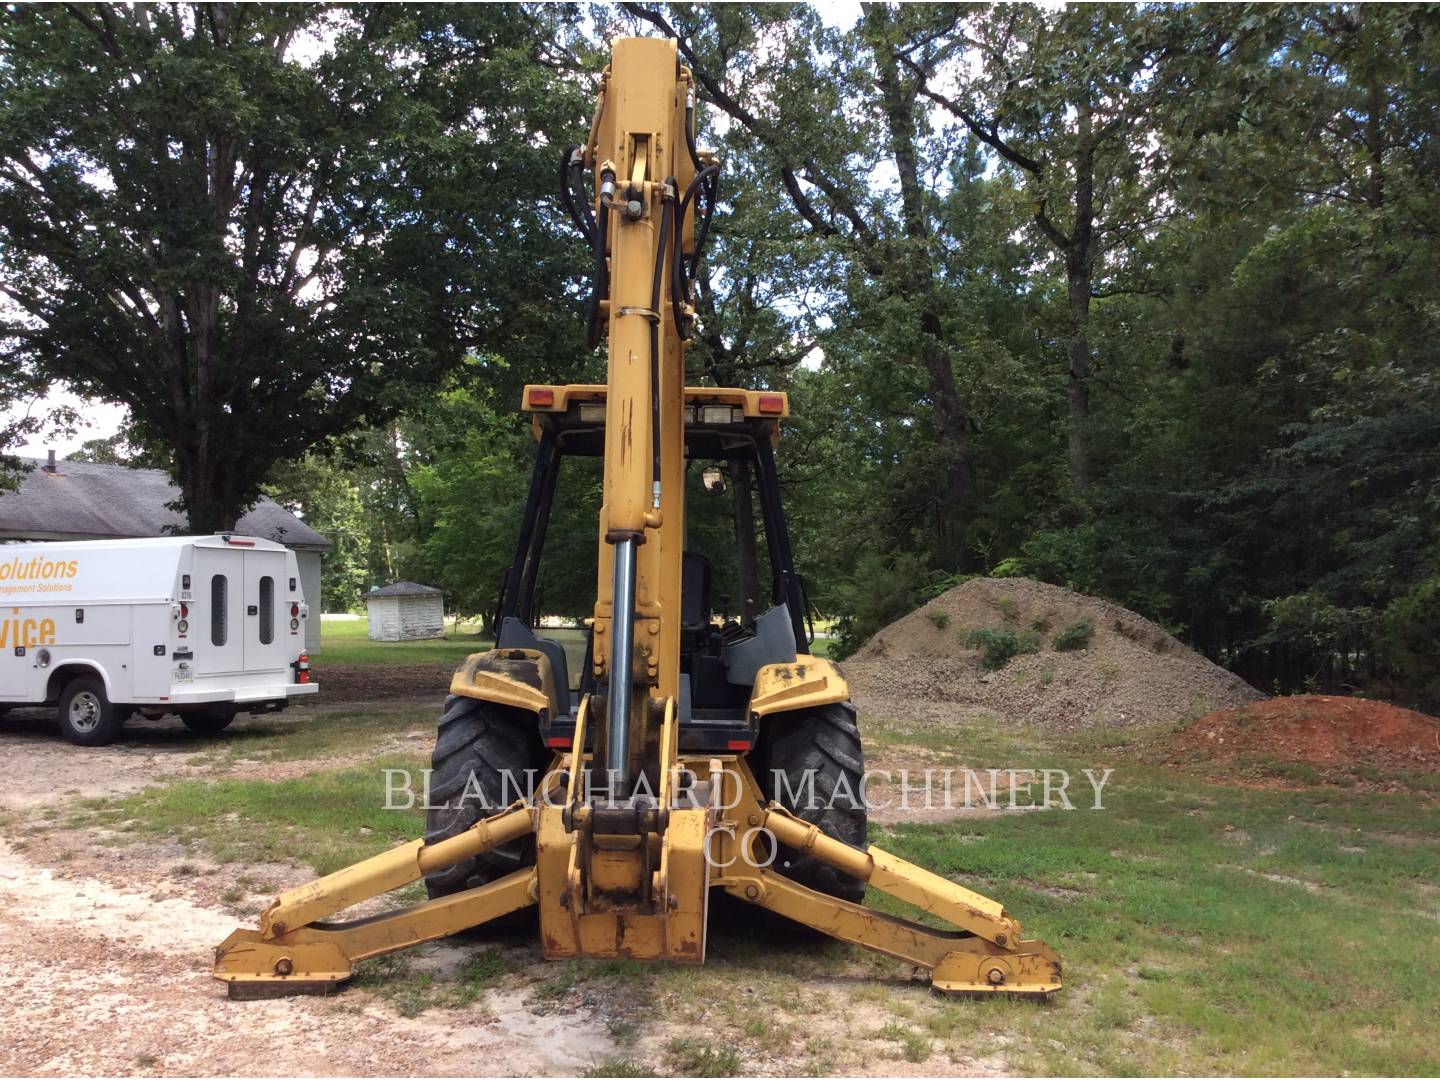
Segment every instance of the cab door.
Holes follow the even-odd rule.
[[[289,662],[289,611],[286,586],[286,553],[282,551],[253,551],[244,551],[244,667],[246,671],[284,670]]]
[[[194,668],[199,675],[221,675],[243,671],[245,666],[244,630],[245,626],[245,579],[242,553],[229,549],[198,547],[194,549],[195,560],[189,637],[194,654]]]

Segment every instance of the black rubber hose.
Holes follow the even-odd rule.
[[[681,340],[690,340],[691,331],[683,315],[682,304],[690,301],[690,283],[693,278],[693,271],[688,279],[682,270],[683,262],[680,240],[680,229],[677,225],[675,233],[674,255],[672,269],[672,314]],[[718,175],[719,164],[713,164],[700,170],[692,180],[676,212],[676,221],[682,225],[690,204],[706,179]],[[708,230],[708,216],[705,222],[705,228],[698,237],[692,266],[697,266],[700,254],[700,244]],[[713,205],[708,209],[713,216]]]
[[[562,204],[578,230],[593,249],[595,239],[593,230],[589,228],[577,209],[574,199],[575,179],[574,175],[576,163],[572,161],[573,153],[580,148],[576,145],[566,146],[560,162],[559,177]]]
[[[691,258],[689,276],[692,281],[695,276],[718,201],[718,166],[711,178],[711,182],[705,190],[706,213],[700,224]],[[704,172],[704,167],[699,157],[694,134],[694,104],[688,102],[686,112],[685,133],[688,152],[697,174]],[[683,216],[679,219],[683,224]]]
[[[598,221],[596,240],[594,244],[594,262],[592,270],[592,285],[588,313],[588,328],[587,337],[589,348],[593,350],[599,347],[601,334],[600,319],[600,303],[608,294],[609,288],[606,252],[610,212],[603,210]]]
[[[698,229],[691,258],[689,276],[692,280],[697,272],[718,202],[719,170],[717,165],[705,192],[706,211]]]
[[[583,216],[588,226],[587,235],[593,247],[597,236],[597,224],[593,206],[593,196],[587,190],[584,181],[584,162],[578,159],[572,163],[572,191],[581,196],[578,200],[579,205],[583,210]]]
[[[699,172],[703,167],[698,155],[694,130],[694,106],[693,102],[687,102],[685,121],[685,134],[687,147],[691,161],[696,171]]]
[[[673,198],[664,198],[659,241],[657,245],[652,287],[650,339],[651,414],[652,424],[652,481],[656,484],[660,483],[662,472],[662,459],[660,421],[660,355],[659,312],[662,294],[663,269],[670,250],[675,207]],[[672,177],[667,179],[666,184],[673,192],[677,181]],[[678,236],[678,228],[673,232]]]

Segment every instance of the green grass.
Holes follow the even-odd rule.
[[[322,650],[313,659],[318,681],[325,665],[384,665],[435,662],[457,663],[472,653],[489,648],[493,643],[478,634],[479,625],[463,624],[458,627],[448,618],[445,639],[399,642],[369,641],[367,621],[362,618],[353,620],[326,619],[322,625]]]
[[[656,1070],[634,1059],[617,1057],[601,1060],[581,1071],[580,1075],[584,1077],[621,1078],[656,1076]]]
[[[357,970],[354,982],[388,1000],[401,1016],[412,1017],[433,1008],[463,1008],[481,1000],[485,992],[520,966],[515,956],[503,947],[491,947],[477,950],[455,972],[444,975],[419,970],[410,954],[397,953],[379,957],[361,964]]]
[[[1068,768],[1076,805],[1091,803],[1082,767],[1114,767],[1102,810],[978,815],[939,825],[872,826],[872,843],[995,898],[1064,958],[1067,986],[1051,1002],[946,1000],[932,995],[900,964],[837,942],[766,938],[743,916],[739,928],[712,924],[708,964],[698,969],[614,961],[529,964],[534,951],[478,952],[468,973],[431,974],[401,958],[365,968],[365,978],[403,1012],[468,1003],[501,978],[520,981],[540,1006],[570,1008],[572,1000],[635,998],[635,1016],[654,1015],[705,1033],[665,1042],[663,1069],[685,1075],[724,1075],[782,1053],[797,1072],[866,1071],[867,1060],[994,1061],[994,1068],[1037,1074],[1437,1074],[1440,1046],[1432,1035],[1440,1001],[1440,806],[1425,785],[1388,795],[1333,788],[1295,791],[1226,787],[1130,760],[1135,733],[1098,731],[1067,737],[987,719],[934,727],[870,717],[866,729],[870,745],[925,747],[940,762],[982,768]],[[77,823],[131,822],[126,837],[178,838],[213,857],[251,862],[297,860],[325,873],[421,833],[420,813],[384,811],[382,767],[423,766],[422,752],[286,781],[185,781],[78,810]],[[626,1056],[594,1064],[593,1075],[623,1075],[648,1066]],[[899,914],[904,907],[872,891],[868,904]],[[870,1018],[857,1027],[836,1020],[862,1008]],[[832,1018],[827,1028],[804,1017]]]
[[[385,810],[385,769],[409,769],[416,784],[421,784],[420,770],[428,766],[425,756],[418,755],[383,758],[356,768],[317,772],[283,781],[243,780],[183,781],[145,790],[128,798],[86,801],[71,817],[67,825],[103,825],[129,822],[125,835],[133,839],[162,838],[179,840],[222,862],[299,862],[324,875],[423,834],[424,820],[421,810]]]
[[[719,1045],[713,1040],[696,1036],[673,1038],[666,1046],[667,1058],[674,1075],[688,1077],[729,1077],[738,1075],[741,1070],[740,1054],[733,1045]]]
[[[906,827],[873,831],[871,840],[941,874],[975,882],[1062,954],[1068,987],[1044,1010],[1000,1002],[953,1002],[924,1011],[950,1025],[1005,1028],[1020,1037],[1008,1065],[1024,1073],[1333,1073],[1434,1074],[1440,1067],[1440,1046],[1427,1033],[1440,1008],[1440,895],[1426,884],[1440,879],[1440,806],[1404,795],[1358,799],[1339,791],[1280,792],[1220,787],[1153,768],[1120,764],[1106,791],[1106,811],[995,816],[946,827]],[[1024,744],[1013,763],[1077,767],[1095,762],[1051,752],[1040,762]],[[888,898],[871,894],[873,906],[898,911]],[[984,1045],[951,1035],[978,1052]]]

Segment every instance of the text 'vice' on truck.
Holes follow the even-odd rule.
[[[135,712],[153,719],[174,712],[193,730],[207,734],[223,730],[241,710],[256,713],[281,710],[295,697],[319,691],[310,679],[303,627],[309,615],[294,553],[275,542],[249,536],[210,536],[9,545],[0,549],[0,713],[16,707],[56,705],[62,734],[71,742],[90,747],[110,743]]]

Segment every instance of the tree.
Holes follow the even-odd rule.
[[[0,285],[0,334],[8,364],[127,407],[144,442],[168,446],[191,530],[227,529],[256,497],[273,466],[351,427],[382,421],[456,365],[466,349],[500,344],[515,363],[552,353],[577,304],[564,287],[581,268],[571,248],[556,238],[550,197],[559,139],[584,125],[586,95],[565,78],[554,41],[569,35],[570,9],[508,5],[340,7],[219,4],[10,8],[0,20]]]
[[[1245,41],[1238,18],[1200,18],[1187,9],[1098,4],[1050,9],[1021,5],[987,5],[977,10],[943,6],[913,44],[900,43],[899,58],[918,79],[918,93],[939,105],[1022,177],[1032,208],[1032,224],[1063,265],[1068,309],[1065,350],[1068,379],[1068,465],[1073,485],[1083,488],[1092,478],[1092,464],[1086,436],[1091,407],[1090,381],[1095,365],[1090,327],[1092,300],[1132,289],[1146,276],[1133,257],[1141,241],[1172,212],[1164,198],[1178,165],[1209,121],[1183,123],[1182,117],[1200,117],[1206,85]],[[958,92],[942,93],[933,86],[942,70],[960,83]]]
[[[298,461],[279,463],[267,479],[264,492],[330,541],[331,547],[325,557],[319,610],[329,613],[362,611],[362,596],[370,582],[369,567],[371,536],[357,486],[353,477],[332,459],[313,453]]]
[[[632,3],[623,6],[634,18],[677,38],[682,56],[695,71],[703,98],[725,114],[742,134],[729,145],[754,155],[766,176],[786,190],[802,228],[846,264],[844,272],[872,283],[882,305],[888,302],[897,361],[916,365],[924,374],[930,421],[938,434],[944,483],[937,493],[936,529],[951,542],[952,558],[962,560],[958,536],[965,509],[973,494],[969,448],[970,419],[953,371],[954,349],[941,319],[930,203],[924,191],[922,172],[934,165],[920,144],[923,117],[905,87],[899,86],[887,46],[891,21],[910,17],[876,5],[867,16],[867,34],[842,38],[823,26],[813,8],[658,8]],[[883,165],[898,175],[899,202],[872,183],[872,173]]]

